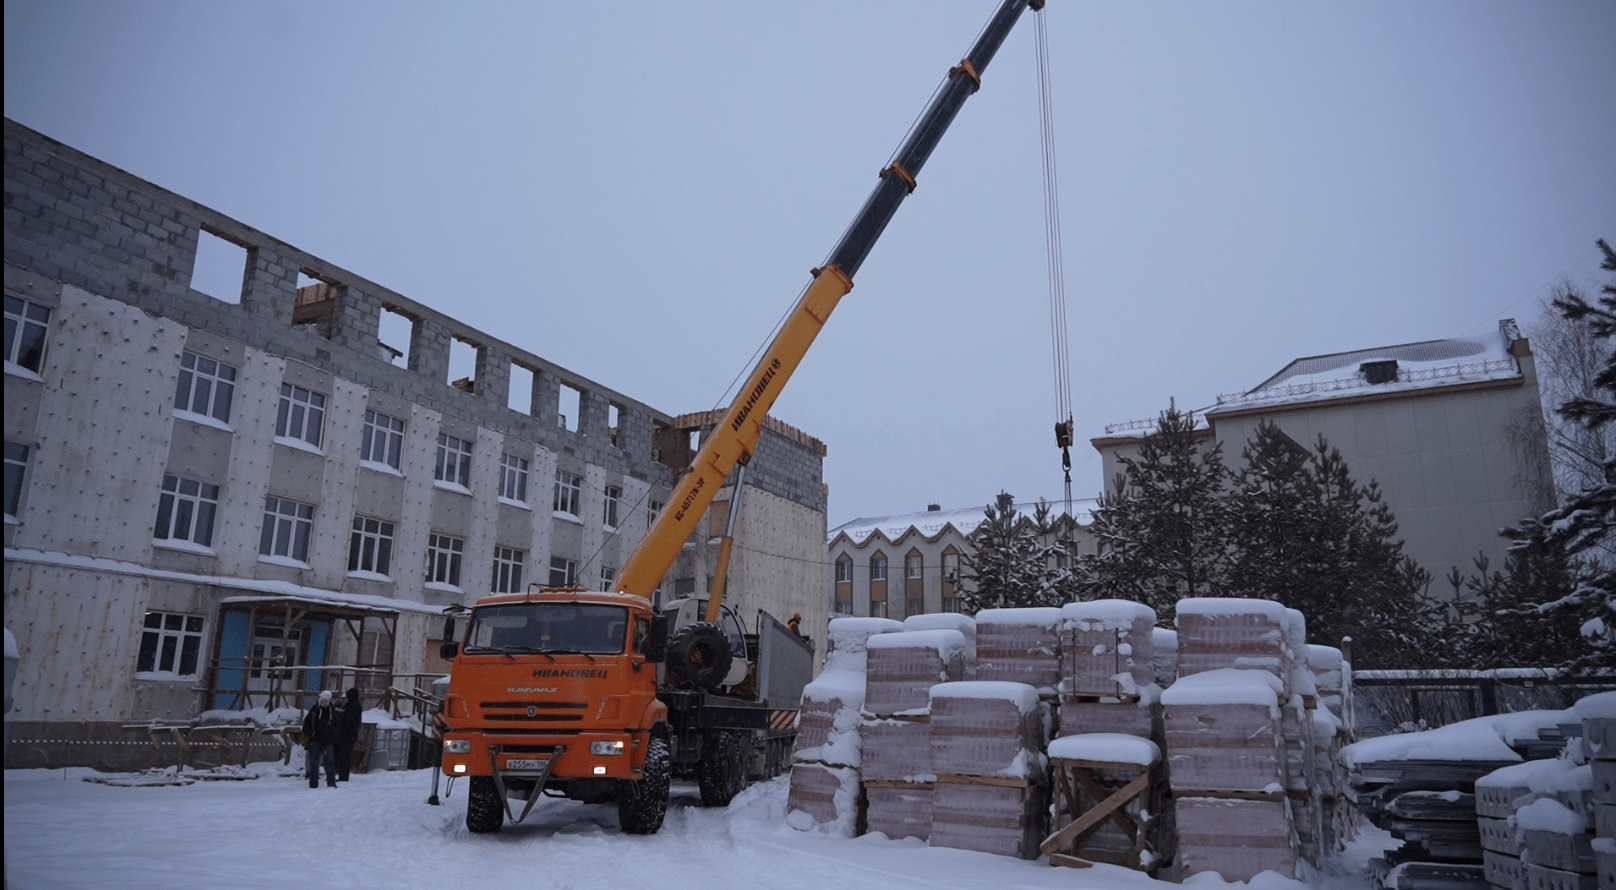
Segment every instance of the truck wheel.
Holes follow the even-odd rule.
[[[621,784],[618,799],[619,822],[623,832],[629,834],[655,834],[662,826],[668,803],[670,782],[671,758],[668,742],[661,739],[652,739],[648,745],[642,777],[639,781],[626,781]]]
[[[500,831],[504,816],[504,808],[499,799],[498,793],[492,776],[471,776],[467,807],[466,824],[468,830],[474,833],[488,833]]]
[[[710,623],[700,622],[687,625],[676,632],[668,644],[666,652],[667,677],[676,687],[716,690],[730,670],[733,656],[730,651],[728,638],[720,628]]]
[[[749,769],[740,739],[736,733],[729,731],[721,731],[708,754],[700,763],[698,780],[703,806],[726,806],[745,786]]]

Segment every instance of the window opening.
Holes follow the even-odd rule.
[[[4,313],[5,363],[9,366],[14,365],[36,374],[40,373],[47,339],[46,335],[51,314],[51,308],[7,295],[4,299]]]
[[[201,228],[189,288],[228,303],[240,304],[245,284],[248,255],[247,248]]]
[[[582,390],[563,382],[559,386],[559,393],[557,415],[558,425],[571,432],[577,432],[580,427],[580,420],[582,401]]]
[[[533,370],[512,361],[510,368],[507,407],[524,415],[532,415],[532,396],[536,375]]]
[[[455,388],[467,392],[475,392],[475,383],[477,352],[477,346],[457,336],[451,336],[447,383]]]
[[[378,354],[381,359],[397,367],[408,367],[408,354],[413,338],[415,321],[394,307],[384,305],[380,315],[378,333]]]

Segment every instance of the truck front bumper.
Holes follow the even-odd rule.
[[[644,759],[644,740],[625,732],[586,732],[562,736],[539,734],[488,733],[483,731],[450,729],[443,737],[443,772],[448,776],[492,775],[496,770],[510,778],[600,778],[639,779]]]

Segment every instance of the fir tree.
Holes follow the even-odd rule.
[[[1050,565],[1055,550],[1044,544],[1038,528],[1048,528],[1048,506],[1041,501],[1036,522],[1017,515],[1012,494],[1001,492],[994,503],[985,507],[985,520],[975,534],[976,552],[966,557],[966,576],[975,586],[960,593],[963,610],[973,614],[983,609],[1059,605],[1063,600],[1053,584],[1054,573]]]
[[[1224,589],[1228,553],[1222,492],[1227,476],[1219,444],[1203,452],[1194,415],[1171,408],[1160,416],[1155,432],[1142,441],[1137,457],[1123,459],[1124,470],[1117,482],[1115,494],[1104,496],[1094,514],[1093,532],[1099,540],[1100,553],[1084,554],[1080,562],[1080,586],[1084,598],[1120,598],[1143,602],[1168,621],[1177,602],[1184,597],[1221,595]]]

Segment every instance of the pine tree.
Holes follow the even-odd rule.
[[[1080,585],[1084,598],[1121,598],[1145,603],[1167,621],[1179,599],[1191,596],[1214,596],[1223,594],[1228,557],[1222,492],[1227,476],[1219,444],[1203,452],[1194,415],[1171,408],[1160,416],[1155,432],[1142,441],[1137,457],[1123,459],[1124,471],[1117,481],[1116,493],[1104,496],[1094,514],[1093,532],[1099,540],[1100,553],[1083,555],[1080,562]]]

